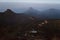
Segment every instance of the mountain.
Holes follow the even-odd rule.
[[[16,13],[11,10],[12,9],[7,9],[6,11],[2,12],[0,12],[0,19],[2,20],[0,20],[2,24],[4,22],[8,24],[10,23],[11,24],[16,23],[16,22],[20,24],[23,23],[21,24],[32,21],[33,19],[37,20],[35,19],[41,19],[39,20],[44,19],[60,19],[60,10],[51,8],[51,9],[46,10],[41,12],[41,11],[36,10],[32,8],[30,8],[24,13]]]
[[[60,19],[60,10],[58,9],[51,8],[47,10],[43,11],[39,11],[35,9],[34,10],[31,6],[25,13],[27,15],[32,16],[36,18],[43,19]]]
[[[2,13],[6,14],[4,15],[12,15],[16,12],[14,12],[10,9],[8,9]]]
[[[2,25],[3,23],[6,24],[15,24],[15,11],[14,13],[11,9],[7,9],[7,10],[1,13],[0,11],[0,15],[2,15],[0,17],[1,21],[0,19]]]
[[[31,6],[25,13],[26,14],[30,16],[38,17],[38,16],[40,13],[41,12],[37,10],[32,8]]]
[[[58,9],[51,8],[47,10],[41,12],[41,11],[36,10],[31,7],[24,13],[30,16],[33,16],[40,19],[60,19],[60,10]]]
[[[60,10],[51,8],[51,9],[46,10],[42,12],[41,12],[40,16],[45,19],[60,19]]]
[[[29,16],[24,13],[16,13],[11,10],[12,9],[7,9],[6,11],[2,12],[0,12],[0,20],[1,18],[0,23],[4,24],[2,23],[6,24],[10,24],[8,25],[15,24],[22,24],[27,23],[31,21],[32,21],[32,16]]]

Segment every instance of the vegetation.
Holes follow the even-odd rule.
[[[22,14],[15,13],[9,9],[8,10],[2,13],[0,13],[0,40],[29,40],[27,39],[34,40],[36,37],[36,40],[40,38],[41,39],[45,39],[43,40],[47,39],[45,40],[50,40],[54,37],[56,37],[54,36],[60,37],[60,20],[54,19],[45,19],[43,20],[30,16],[27,15],[22,13]],[[29,33],[30,31],[34,31],[33,30],[37,31],[37,33]],[[28,36],[31,35],[32,34],[32,36]]]

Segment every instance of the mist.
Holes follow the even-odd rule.
[[[45,3],[32,3],[20,2],[0,2],[0,12],[2,12],[6,10],[6,9],[10,9],[14,11],[20,13],[18,12],[23,12],[27,10],[31,7],[37,10],[41,11],[46,10],[52,8],[56,9],[60,9],[60,4],[58,4],[54,3],[56,4],[52,3],[54,4],[48,3],[49,4]]]

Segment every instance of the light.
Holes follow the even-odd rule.
[[[44,21],[47,25],[48,21],[47,20]]]
[[[42,26],[42,24],[37,24],[40,26]]]
[[[40,23],[43,24],[44,24],[44,22]]]
[[[31,31],[29,32],[31,33],[37,33],[37,31],[33,31],[35,30]]]

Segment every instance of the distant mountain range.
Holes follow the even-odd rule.
[[[42,12],[41,12],[40,16],[41,16],[47,19],[60,19],[60,10],[56,9],[52,9],[54,8],[46,10]]]
[[[23,13],[16,13],[9,9],[8,9],[4,12],[0,12],[0,18],[2,22],[4,18],[4,22],[6,20],[9,24],[9,22],[11,23],[12,22],[16,22],[17,20],[20,24],[20,21],[22,23],[27,21],[28,22],[32,20],[32,18],[37,19],[60,19],[60,10],[58,9],[53,9],[53,8],[43,11],[39,11],[35,9],[31,8],[27,9],[29,10],[25,10],[27,11]],[[8,20],[8,21],[7,21],[7,20]]]
[[[41,12],[37,10],[32,8],[32,7],[28,9],[25,13],[25,14],[33,16],[38,16],[40,13]]]
[[[41,11],[36,10],[32,8],[28,9],[30,10],[27,10],[26,14],[28,14],[28,15],[32,16],[43,19],[60,19],[60,10],[58,9],[54,9],[52,8],[41,12]]]
[[[1,30],[0,31],[3,32],[3,34],[1,33],[2,35],[5,33],[5,30],[6,30],[6,33],[8,33],[10,35],[9,32],[11,33],[11,31],[12,31],[12,34],[14,35],[13,32],[18,34],[19,33],[20,34],[21,33],[21,34],[24,33],[26,31],[30,30],[32,27],[36,28],[35,27],[39,27],[40,28],[40,26],[38,26],[42,22],[44,25],[43,26],[45,28],[46,27],[46,28],[51,28],[51,27],[56,28],[57,25],[54,24],[57,23],[58,24],[58,29],[60,24],[59,23],[60,23],[60,20],[55,20],[55,19],[60,19],[60,10],[57,9],[49,9],[41,12],[41,11],[39,11],[32,8],[30,8],[25,12],[24,13],[16,13],[10,9],[8,9],[5,11],[4,12],[0,12],[0,28]],[[47,26],[44,24],[44,20],[47,20],[48,21],[48,25]],[[50,20],[50,19],[54,19],[54,20]],[[48,18],[49,20],[47,20]],[[9,30],[9,32],[7,32]],[[4,30],[4,33],[3,30]],[[51,26],[51,25],[53,25]],[[12,30],[10,31],[10,30]],[[21,32],[19,33],[19,32]],[[55,22],[56,21],[56,22]],[[44,31],[45,32],[45,31]],[[17,32],[18,32],[18,33]],[[25,34],[24,34],[25,35]],[[8,36],[7,36],[8,37]],[[10,37],[10,36],[9,36]],[[11,36],[12,37],[12,36]]]
[[[9,9],[8,9],[4,12],[0,12],[0,24],[10,24],[8,25],[13,24],[23,24],[31,21],[30,16],[27,15],[23,13],[16,13]]]

